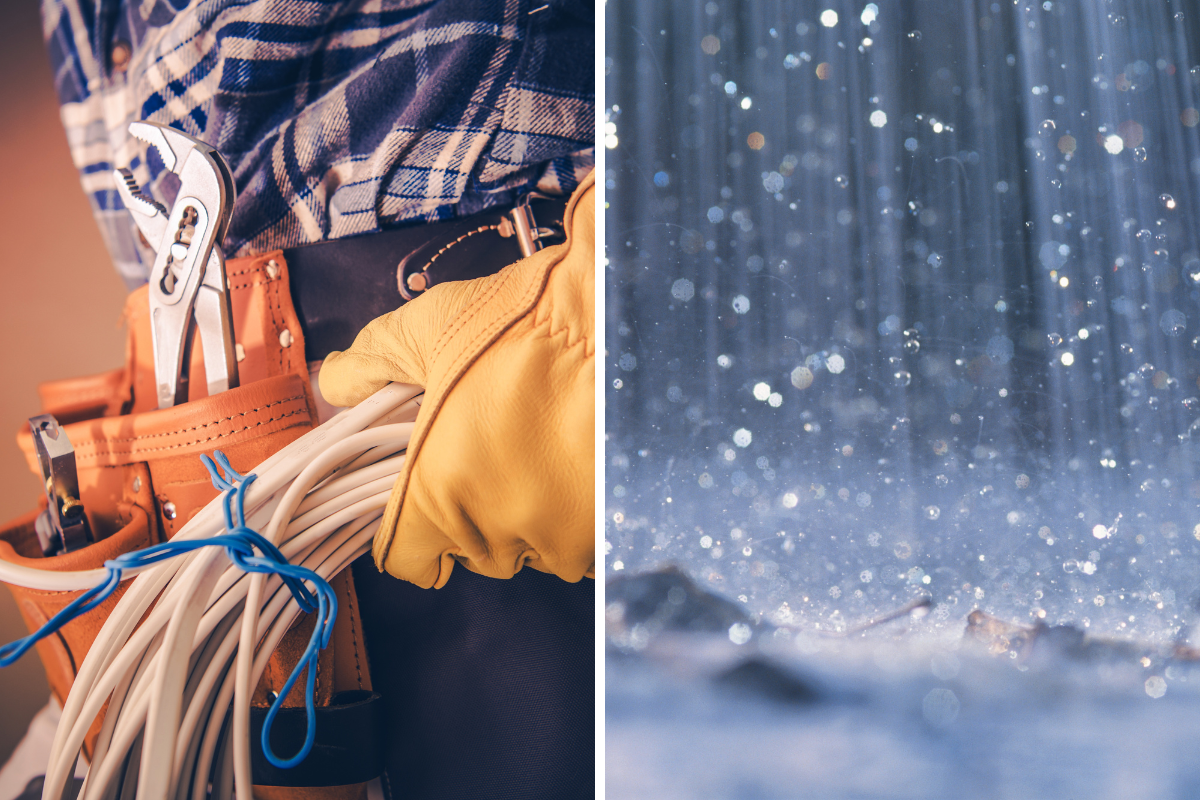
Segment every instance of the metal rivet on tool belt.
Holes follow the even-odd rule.
[[[267,262],[266,269],[267,274],[270,279],[276,279],[280,273],[279,263],[273,259]]]
[[[235,346],[236,359],[239,363],[245,359],[245,351],[243,345],[237,342]]]
[[[289,330],[285,329],[280,333],[279,340],[281,346],[288,347],[292,344],[293,338]]]
[[[140,476],[136,476],[132,483],[132,492],[137,493],[141,491],[141,485],[142,487]]]
[[[174,520],[177,515],[177,510],[174,503],[169,501],[163,504],[162,509],[164,517],[169,520]]]
[[[131,49],[129,43],[119,40],[113,44],[110,55],[112,69],[117,72],[123,72],[127,69],[131,55]]]
[[[408,288],[414,292],[423,292],[427,287],[427,279],[424,273],[417,272],[409,275],[406,281]]]

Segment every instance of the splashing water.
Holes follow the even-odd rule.
[[[972,608],[1009,620],[1071,625],[1089,633],[1168,643],[1192,622],[1200,572],[1200,318],[1200,17],[1155,0],[871,4],[868,10],[819,3],[671,5],[625,1],[608,3],[607,114],[621,126],[621,147],[607,152],[607,370],[622,383],[606,392],[606,571],[611,575],[673,563],[763,620],[782,608],[805,631],[835,631],[928,592],[933,603],[926,635],[959,630]],[[680,279],[696,287],[686,302],[671,290]],[[764,98],[743,110],[739,97]]]
[[[787,26],[750,5],[696,11],[702,32],[654,5],[617,4],[610,13],[609,113],[624,133],[608,164],[608,352],[623,385],[607,392],[608,565],[633,569],[675,561],[759,612],[785,602],[816,627],[835,614],[867,614],[925,588],[947,619],[976,604],[996,614],[1161,637],[1185,623],[1200,564],[1200,442],[1192,435],[1200,364],[1190,344],[1200,303],[1196,197],[1200,160],[1197,34],[1162,3],[1113,2],[1139,24],[1114,24],[1089,4],[945,4],[831,17],[820,4],[790,3]],[[785,54],[802,53],[828,68],[828,78],[785,66]],[[1120,533],[1097,543],[1090,532],[1120,516]],[[1094,573],[1063,572],[1096,548]],[[741,529],[756,546],[749,558],[729,538]],[[719,54],[706,56],[702,36],[720,39]],[[773,98],[744,111],[742,94]],[[912,546],[903,560],[893,552],[899,540]],[[758,398],[754,386],[780,387]],[[667,31],[647,41],[637,31]]]

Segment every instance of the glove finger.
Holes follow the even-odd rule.
[[[374,320],[365,327],[346,351],[330,353],[323,362],[319,377],[320,392],[326,400],[336,406],[353,406],[393,381],[425,387],[434,347],[447,324],[461,312],[491,279],[481,279],[441,284],[405,305]]]

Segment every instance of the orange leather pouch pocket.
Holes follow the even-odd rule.
[[[0,527],[0,560],[42,570],[72,571],[102,568],[106,560],[172,538],[196,513],[219,494],[199,456],[221,450],[240,473],[252,472],[261,462],[312,428],[317,423],[300,328],[290,301],[286,264],[279,253],[231,261],[227,265],[238,345],[241,386],[211,397],[200,396],[168,409],[154,409],[154,379],[146,290],[132,293],[124,311],[129,330],[126,364],[122,369],[100,375],[55,382],[39,387],[44,413],[54,414],[73,445],[82,503],[96,541],[85,547],[57,556],[43,557],[34,528],[37,510]],[[371,688],[360,653],[361,632],[348,570],[332,581],[347,610],[338,616],[333,645],[320,656],[317,704],[326,704],[338,690]],[[37,645],[53,692],[62,703],[92,643],[124,589],[124,585],[99,608],[72,621]],[[304,619],[282,640],[254,696],[257,706],[284,682],[307,642],[311,622]],[[37,629],[82,592],[47,592],[9,585],[30,631]],[[41,475],[32,435],[25,429],[16,437],[33,473]],[[192,376],[203,375],[202,353],[197,342],[191,367]],[[303,704],[302,693],[294,692],[286,705]],[[192,380],[193,389],[203,395],[204,381]]]

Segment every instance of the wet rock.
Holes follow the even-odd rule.
[[[745,624],[753,633],[763,628],[744,609],[734,602],[700,588],[680,568],[670,566],[656,571],[622,576],[610,580],[606,586],[606,634],[609,644],[621,650],[640,649],[654,636],[662,632],[703,633],[727,635],[734,624]]]
[[[809,706],[821,700],[821,692],[806,679],[783,666],[758,655],[754,655],[715,675],[713,681],[719,686],[728,688],[776,703],[797,706]]]
[[[1095,664],[1102,661],[1132,661],[1150,655],[1159,656],[1158,648],[1127,640],[1091,637],[1082,629],[1069,625],[1049,626],[1042,623],[1023,625],[1007,622],[976,609],[968,617],[964,637],[982,643],[993,656],[1014,652],[1019,663],[1032,665],[1056,663],[1064,659]]]

